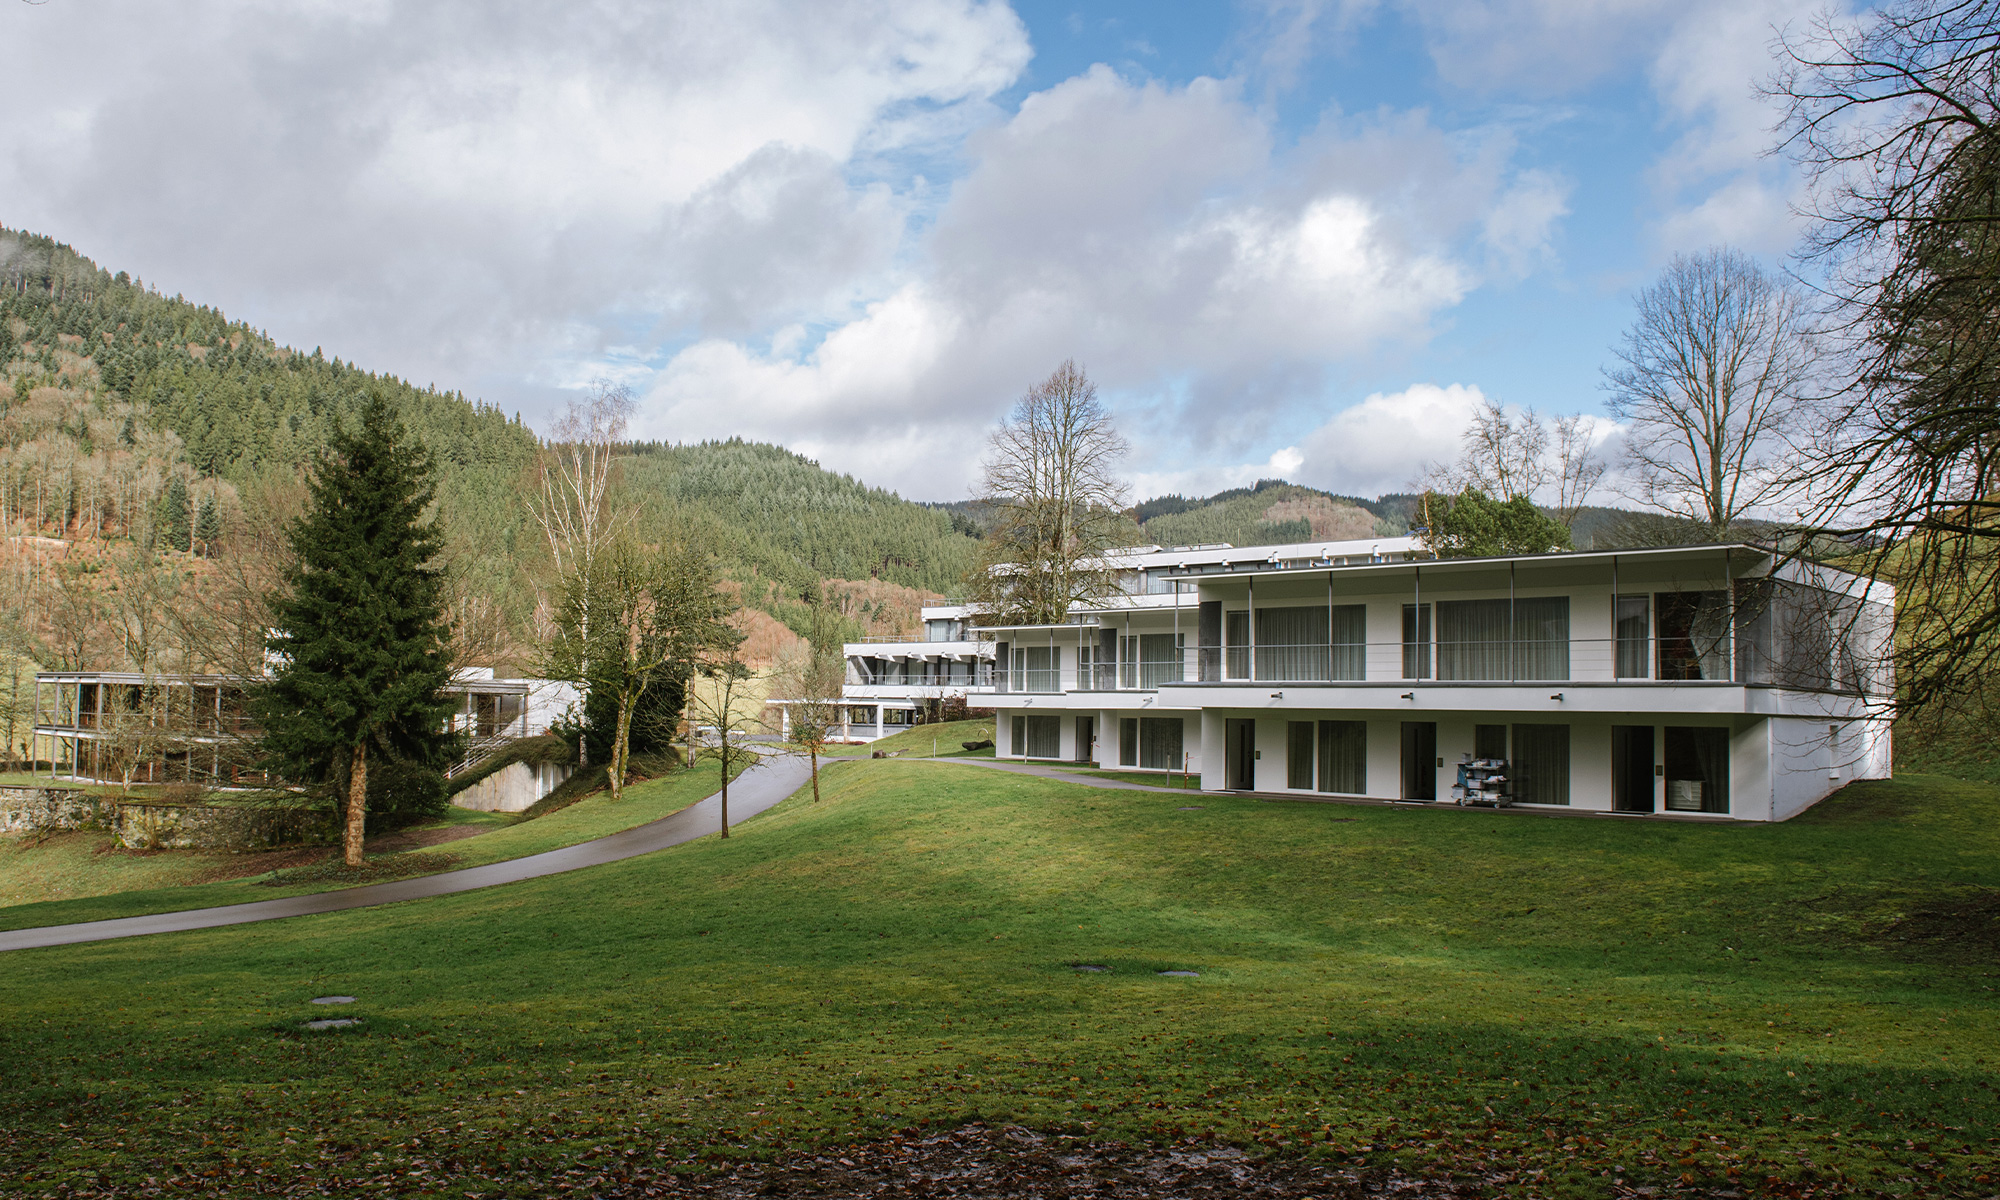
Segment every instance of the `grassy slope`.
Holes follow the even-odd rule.
[[[406,851],[407,855],[435,860],[437,870],[458,869],[519,857],[582,842],[666,816],[714,792],[719,780],[712,764],[692,773],[681,772],[633,787],[615,804],[606,792],[594,795],[549,815],[428,850]],[[320,882],[282,888],[258,883],[268,875],[203,885],[177,886],[179,880],[200,875],[200,870],[181,873],[169,855],[138,859],[130,874],[119,877],[133,889],[79,899],[18,904],[0,909],[0,929],[16,929],[245,902],[328,890],[347,885],[337,882]],[[189,857],[210,865],[216,856],[200,855]],[[18,851],[23,866],[36,851]],[[454,816],[453,820],[481,820],[483,815]],[[5,857],[0,857],[0,872],[10,869]]]
[[[992,750],[966,751],[962,743],[969,741],[991,741],[994,737],[994,721],[990,719],[947,722],[921,726],[876,740],[860,747],[835,747],[839,752],[869,755],[876,751],[895,754],[900,757],[918,758],[978,755],[991,756]]]
[[[1845,1178],[1866,1189],[1945,1191],[1992,1170],[2000,1037],[1990,955],[1868,939],[1893,914],[1944,909],[2000,881],[2000,789],[1928,779],[1857,787],[1802,819],[1777,827],[1654,825],[1265,803],[1220,796],[1184,813],[1173,796],[1099,791],[985,771],[866,761],[832,768],[823,805],[791,800],[729,839],[498,890],[285,923],[9,955],[0,983],[0,1162],[27,1190],[103,1170],[115,1179],[219,1171],[214,1187],[255,1170],[329,1183],[422,1170],[485,1194],[537,1195],[616,1167],[618,1155],[755,1154],[976,1114],[1141,1138],[1198,1130],[1295,1152],[1309,1145],[1366,1162],[1457,1163],[1503,1154],[1518,1192],[1602,1196],[1613,1165],[1640,1182]],[[357,995],[365,1032],[301,1036],[307,998],[332,991]],[[1198,968],[1200,979],[1160,978],[1162,968]]]

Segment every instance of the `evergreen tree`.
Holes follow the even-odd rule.
[[[1525,495],[1501,502],[1468,485],[1455,498],[1426,492],[1420,508],[1425,543],[1441,558],[1539,554],[1573,549],[1567,528],[1545,514]]]
[[[176,475],[169,484],[161,501],[157,528],[159,540],[169,549],[185,549],[189,544],[191,532],[189,494],[185,481]]]
[[[273,766],[288,777],[334,782],[345,796],[345,855],[348,865],[361,864],[371,758],[395,773],[403,805],[439,804],[443,797],[441,765],[454,739],[442,731],[454,705],[443,693],[452,671],[443,569],[436,564],[444,539],[424,515],[433,498],[432,458],[404,429],[379,391],[363,407],[359,431],[335,434],[309,477],[310,507],[288,530],[296,561],[270,600],[275,629],[267,644],[281,665],[255,701],[266,754]],[[434,786],[410,785],[410,767],[433,779]]]
[[[205,497],[200,507],[198,519],[194,522],[193,539],[206,549],[221,536],[222,528],[219,508],[215,496]]]

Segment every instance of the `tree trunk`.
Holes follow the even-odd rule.
[[[725,839],[729,838],[728,797],[731,758],[727,733],[727,710],[725,707],[723,727],[719,732],[719,741],[721,765],[721,789],[720,793],[721,813],[721,836]]]
[[[344,849],[346,866],[360,866],[363,862],[366,792],[366,767],[365,742],[357,742],[352,748],[348,785],[347,808]]]
[[[819,782],[817,771],[817,744],[809,745],[809,758],[811,766],[811,778],[814,803],[818,803],[820,799]]]
[[[621,800],[629,750],[629,728],[634,700],[627,692],[621,691],[619,698],[618,715],[611,762],[609,766],[611,796],[614,801]]]

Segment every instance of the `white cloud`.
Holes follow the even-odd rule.
[[[0,187],[13,222],[56,234],[103,259],[269,323],[278,336],[326,344],[418,378],[526,374],[538,360],[685,329],[744,333],[792,321],[844,317],[891,262],[903,237],[904,208],[884,188],[850,185],[846,166],[864,143],[880,155],[1009,87],[1030,56],[1024,29],[1007,5],[989,0],[753,0],[721,6],[620,2],[564,7],[394,0],[362,5],[278,5],[221,0],[170,7],[130,0],[122,4],[7,6],[0,17],[15,93],[0,141]]]
[[[1376,393],[1341,411],[1306,436],[1299,444],[1305,458],[1297,481],[1337,493],[1369,497],[1412,488],[1427,465],[1450,462],[1458,456],[1461,435],[1486,397],[1478,387],[1455,383],[1444,386],[1424,383],[1393,393]]]
[[[1436,315],[1456,304],[1479,280],[1466,255],[1482,244],[1523,260],[1539,252],[1561,210],[1560,185],[1545,175],[1510,176],[1504,148],[1454,141],[1414,116],[1348,123],[1335,119],[1295,149],[1275,147],[1268,120],[1225,83],[1201,78],[1182,88],[1127,80],[1101,66],[1025,99],[1016,117],[971,139],[972,165],[939,211],[935,228],[904,284],[814,345],[760,352],[740,341],[709,340],[683,351],[662,369],[643,423],[650,436],[704,436],[781,422],[787,441],[812,440],[824,461],[931,496],[964,493],[966,449],[1027,385],[1064,358],[1077,357],[1129,419],[1141,478],[1194,478],[1180,465],[1246,451],[1325,387],[1325,364],[1423,342]],[[1263,468],[1221,466],[1203,471],[1219,479]],[[1496,201],[1523,214],[1486,221]]]

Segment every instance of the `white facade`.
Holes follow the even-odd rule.
[[[1408,538],[1361,543],[1132,552],[1127,596],[1056,626],[978,629],[996,657],[991,689],[973,689],[969,702],[997,710],[1000,757],[1091,762],[1133,770],[1196,772],[1204,789],[1327,797],[1478,802],[1490,795],[1520,807],[1785,820],[1851,780],[1887,776],[1890,766],[1886,656],[1894,594],[1844,573],[1784,561],[1764,548],[1742,545],[1455,560],[1431,560]]]

